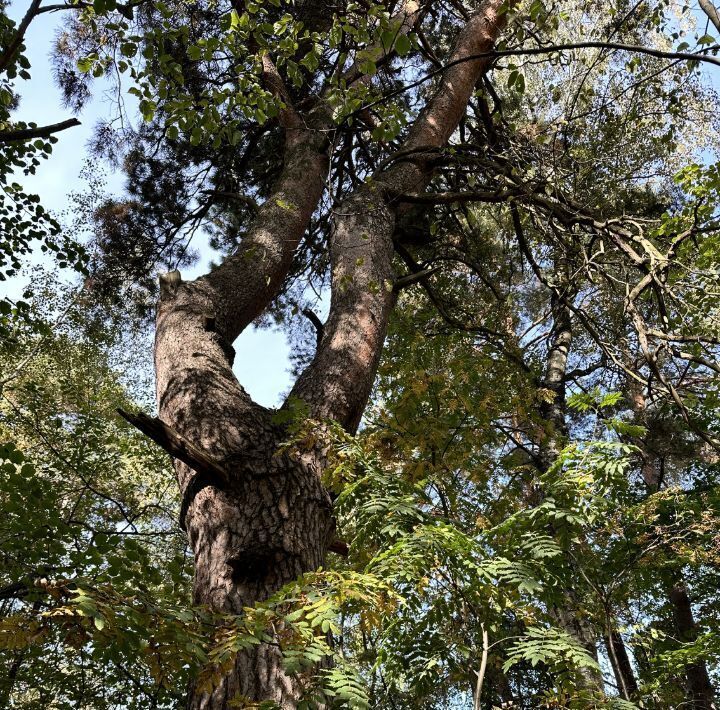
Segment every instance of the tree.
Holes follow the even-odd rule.
[[[42,208],[38,195],[28,194],[17,180],[34,173],[43,160],[52,153],[52,144],[58,140],[55,134],[80,124],[74,117],[53,125],[40,126],[12,120],[12,110],[18,106],[17,81],[26,82],[30,80],[30,64],[24,53],[24,39],[29,26],[45,10],[40,8],[41,2],[33,2],[17,26],[7,16],[4,4],[0,10],[0,76],[2,83],[0,87],[0,182],[2,188],[2,220],[3,238],[0,242],[0,280],[4,281],[18,273],[23,258],[34,250],[36,241],[41,242],[41,250],[52,252],[61,268],[70,266],[81,272],[84,268],[85,255],[81,245],[62,234],[58,222]],[[27,305],[25,301],[14,302],[4,296],[0,301],[0,332],[4,338],[11,338],[13,322],[18,318],[27,317]]]
[[[119,331],[93,320],[88,308],[77,302],[76,294],[46,271],[35,274],[30,314],[14,343],[5,343],[2,352],[3,373],[16,375],[4,383],[0,429],[2,445],[2,559],[0,644],[6,665],[0,688],[3,705],[38,706],[148,707],[181,699],[183,691],[162,683],[168,665],[181,674],[188,655],[177,648],[188,638],[172,634],[171,613],[183,608],[190,581],[183,536],[176,526],[177,502],[167,484],[168,465],[163,454],[113,417],[115,407],[148,400],[136,354],[130,353]],[[138,634],[121,633],[130,629],[146,630],[150,624],[157,629],[158,644],[148,647]],[[96,636],[88,649],[88,628],[107,634],[106,641]],[[48,332],[38,334],[33,324],[46,323]],[[153,605],[163,608],[165,617],[152,613]]]
[[[288,95],[279,117],[285,128],[285,162],[276,184],[254,220],[239,250],[204,278],[190,284],[167,284],[160,301],[155,352],[160,418],[184,438],[199,445],[228,471],[227,481],[199,480],[187,465],[179,464],[178,473],[186,511],[186,524],[195,556],[195,601],[223,611],[241,612],[242,608],[266,598],[299,575],[320,567],[333,535],[332,503],[319,478],[323,467],[323,451],[311,452],[299,460],[275,454],[285,435],[274,427],[271,414],[252,402],[235,380],[227,346],[259,315],[277,293],[292,262],[293,253],[322,194],[327,145],[325,131],[330,130],[330,107],[322,101],[305,115],[297,114]],[[352,433],[357,427],[371,388],[394,298],[392,249],[397,207],[384,191],[386,187],[404,192],[422,187],[432,175],[422,162],[390,166],[374,174],[372,183],[342,201],[334,221],[331,252],[333,292],[329,315],[317,353],[297,381],[287,401],[301,400],[312,419],[337,421]],[[443,147],[455,129],[475,85],[488,64],[487,60],[460,61],[443,77],[437,90],[400,149],[409,152]],[[270,643],[239,656],[234,673],[208,699],[199,693],[190,705],[194,707],[222,707],[236,694],[255,700],[271,700],[290,706],[300,693],[282,671],[281,657]],[[450,62],[490,51],[501,27],[500,2],[483,5],[458,36]],[[269,56],[263,55],[265,80],[279,96],[287,95]],[[401,23],[419,8],[410,5],[402,10]]]
[[[97,209],[93,260],[83,296],[98,310],[136,306],[142,316],[155,294],[149,276],[157,263],[171,269],[160,277],[154,349],[158,418],[120,408],[124,417],[173,456],[180,490],[179,516],[194,554],[193,602],[200,610],[186,618],[147,608],[123,628],[123,591],[90,584],[72,591],[84,631],[114,662],[112,639],[131,638],[148,618],[162,619],[168,635],[196,647],[200,627],[210,648],[182,656],[182,671],[159,652],[156,666],[180,679],[190,669],[188,708],[225,708],[236,702],[281,706],[367,702],[357,675],[348,680],[347,657],[372,680],[371,700],[441,707],[468,688],[477,701],[597,707],[613,703],[596,660],[603,637],[623,701],[677,702],[677,666],[685,668],[690,701],[707,708],[713,701],[707,662],[716,652],[680,591],[689,552],[676,538],[679,517],[695,515],[693,505],[665,508],[664,491],[639,489],[633,475],[656,464],[644,426],[631,422],[634,386],[694,453],[717,448],[715,307],[702,293],[717,290],[717,168],[688,162],[684,144],[716,149],[714,138],[698,127],[708,97],[697,65],[718,63],[713,37],[697,35],[697,48],[673,44],[677,18],[665,4],[547,7],[485,0],[478,5],[346,4],[331,14],[313,2],[257,4],[111,3],[78,4],[56,48],[57,73],[69,101],[79,107],[91,88],[90,75],[128,80],[145,123],[136,130],[101,126],[97,148],[125,165],[129,194]],[[299,347],[296,383],[277,413],[254,403],[233,374],[233,342],[253,321],[274,317],[292,325]],[[184,282],[178,268],[189,261],[188,241],[202,225],[226,255],[204,277]],[[675,613],[679,644],[655,645],[669,616],[642,607],[667,597]],[[326,323],[311,310],[315,283],[330,289]],[[651,660],[626,652],[621,617],[641,629],[632,640]],[[376,411],[355,438],[380,366]],[[41,629],[73,606],[32,611]],[[711,587],[711,562],[692,562],[699,586]],[[694,501],[697,473],[675,475]],[[690,533],[708,547],[708,530],[694,520]],[[333,650],[334,635],[356,645],[352,652]],[[348,552],[350,567],[326,557],[328,551]],[[643,516],[651,511],[664,521],[657,531]],[[345,634],[333,619],[346,611],[349,629]],[[347,610],[345,599],[359,596],[365,605]],[[660,593],[671,570],[682,574]],[[589,17],[599,29],[585,40]],[[712,482],[707,504],[716,520]]]

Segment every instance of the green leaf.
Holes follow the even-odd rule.
[[[397,38],[395,42],[395,49],[400,56],[405,56],[412,48],[412,43],[409,37],[405,34],[400,34]]]

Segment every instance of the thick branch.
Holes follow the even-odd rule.
[[[38,12],[40,6],[41,0],[33,0],[22,20],[15,35],[7,47],[0,56],[0,72],[5,71],[13,60],[18,50],[22,44],[25,34],[30,24]]]
[[[396,297],[392,287],[394,276],[392,267],[394,216],[379,192],[366,185],[344,202],[336,212],[331,248],[333,284],[329,317],[324,328],[324,336],[313,360],[299,377],[290,396],[309,403],[313,418],[335,420],[352,432],[356,429],[370,393],[384,338],[387,322]]]
[[[441,81],[433,97],[412,128],[403,149],[410,149],[422,146],[443,147],[461,120],[478,79],[490,66],[494,57],[493,46],[506,21],[507,6],[515,3],[500,3],[493,0],[487,0],[471,17],[459,35],[452,55],[442,70],[436,70],[433,74],[442,73]],[[409,192],[409,186],[402,186],[398,191]]]
[[[36,127],[12,131],[0,132],[0,144],[26,140],[37,138],[46,138],[53,134],[82,124],[77,118],[72,118],[59,123]]]
[[[199,280],[200,284],[209,286],[217,317],[218,330],[228,342],[232,342],[248,324],[258,317],[278,292],[292,263],[295,250],[303,236],[324,189],[324,180],[327,169],[327,141],[325,133],[329,126],[329,117],[317,113],[308,117],[308,128],[296,126],[293,113],[284,110],[286,129],[285,163],[270,196],[259,208],[251,226],[237,251],[229,257],[216,269]]]
[[[440,267],[434,267],[406,275],[395,280],[393,287],[394,291],[398,292],[416,283],[423,281],[438,271]]]
[[[282,104],[279,114],[280,125],[286,129],[302,129],[303,123],[301,118],[293,106],[292,101],[281,77],[274,63],[267,52],[262,55],[263,76],[263,80],[265,84],[276,98],[280,100]]]
[[[142,413],[132,414],[118,408],[117,412],[127,421],[151,439],[173,457],[183,462],[199,473],[207,475],[221,487],[228,485],[229,479],[226,470],[218,463],[197,447],[185,439],[172,428],[157,418],[150,417]]]
[[[349,547],[346,542],[336,538],[328,545],[328,550],[337,554],[343,557],[348,557],[349,553]]]
[[[404,207],[388,196],[388,189],[402,195],[423,190],[432,176],[432,167],[428,165],[428,148],[444,147],[465,112],[477,80],[490,65],[490,58],[470,59],[473,55],[490,50],[505,22],[505,3],[500,0],[486,0],[458,35],[448,68],[444,73],[435,93],[411,129],[407,139],[400,149],[404,155],[417,150],[417,160],[394,163],[376,173],[373,180],[360,188],[335,210],[332,246],[332,295],[330,315],[325,327],[325,335],[313,361],[300,376],[290,395],[309,403],[314,418],[335,420],[353,432],[358,425],[371,390],[383,343],[389,317],[396,300],[392,263],[395,220]]]
[[[285,129],[286,144],[283,169],[270,197],[259,208],[252,225],[237,252],[228,258],[215,270],[201,279],[211,288],[211,297],[217,314],[218,330],[228,342],[232,342],[250,322],[259,316],[279,291],[290,268],[294,254],[323,193],[328,165],[327,150],[329,143],[328,137],[333,127],[332,112],[323,99],[306,115],[300,116],[293,106],[283,81],[269,55],[263,54],[263,80],[270,90],[283,104],[280,114],[280,123]],[[409,0],[391,21],[398,24],[398,35],[408,33],[418,18],[419,8],[415,0]],[[356,66],[351,72],[353,81],[363,77]]]
[[[720,14],[714,4],[708,0],[699,0],[700,7],[714,26],[719,33],[720,31]]]

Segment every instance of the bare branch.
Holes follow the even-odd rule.
[[[396,293],[414,284],[425,280],[438,271],[440,267],[435,267],[409,274],[399,278],[393,283],[393,289]]]
[[[48,5],[40,8],[36,14],[38,15],[66,10],[80,10],[92,7],[92,3],[79,2],[75,4],[62,3],[53,5]]]
[[[228,473],[221,464],[211,458],[207,454],[184,438],[171,427],[163,422],[158,418],[152,418],[142,413],[132,414],[118,408],[118,414],[152,440],[173,457],[183,462],[197,472],[208,475],[221,486],[227,486],[229,481]]]
[[[713,3],[708,0],[699,0],[700,7],[714,26],[719,33],[720,31],[720,13]]]
[[[483,623],[481,624],[482,634],[482,639],[483,643],[481,661],[479,671],[477,671],[477,681],[474,696],[473,706],[474,710],[481,710],[481,697],[484,678],[486,670],[489,647],[488,633]]]
[[[40,6],[41,0],[32,0],[31,4],[23,18],[14,37],[0,56],[0,72],[5,71],[13,60],[23,41],[26,32],[30,24],[37,14]]]
[[[447,191],[441,192],[411,193],[402,194],[387,190],[395,202],[427,205],[446,204],[454,204],[468,202],[501,203],[506,201],[517,192],[507,190],[495,190],[460,192]]]
[[[245,204],[254,212],[257,212],[259,208],[257,201],[253,198],[245,194],[230,191],[214,190],[202,190],[203,195],[204,194],[236,200]]]
[[[77,118],[73,118],[54,124],[11,131],[0,132],[0,144],[27,140],[35,138],[46,138],[53,134],[67,129],[73,127],[81,125],[81,122]]]
[[[318,348],[320,344],[324,335],[324,325],[318,316],[309,308],[306,308],[301,311],[304,316],[309,320],[315,329],[316,333],[316,338]]]
[[[0,588],[0,600],[18,599],[26,596],[30,588],[27,582],[23,581],[19,581]]]
[[[501,57],[530,56],[551,54],[578,49],[588,49],[592,48],[622,51],[669,59],[704,62],[720,66],[720,58],[708,55],[708,52],[717,51],[717,47],[705,48],[695,53],[666,51],[637,45],[611,42],[593,41],[580,42],[513,50],[494,50],[476,53],[450,61],[441,67],[431,71],[415,81],[404,85],[386,93],[380,98],[362,105],[350,115],[354,116],[405,92],[416,88],[451,68],[463,63],[485,60],[491,61]]]

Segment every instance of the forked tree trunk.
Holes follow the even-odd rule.
[[[205,278],[164,292],[159,304],[155,350],[159,417],[224,467],[231,481],[226,486],[176,461],[185,525],[195,558],[193,601],[219,612],[241,614],[243,607],[264,599],[307,570],[317,569],[322,563],[333,529],[331,500],[319,480],[316,460],[292,460],[286,455],[276,456],[284,432],[272,423],[272,412],[254,403],[239,384],[232,371],[233,356],[222,301]],[[238,655],[235,672],[226,677],[213,695],[191,694],[188,708],[225,708],[236,695],[256,700],[273,700],[283,707],[290,707],[301,689],[283,673],[277,646],[262,644],[251,653]]]
[[[165,277],[158,306],[155,354],[159,418],[226,470],[225,481],[176,461],[184,521],[195,557],[194,601],[216,611],[240,614],[244,607],[266,599],[284,584],[321,565],[334,530],[331,502],[320,481],[323,464],[322,453],[310,451],[294,458],[276,453],[286,433],[273,422],[272,412],[253,402],[234,376],[232,341],[271,303],[287,275],[296,248],[321,197],[327,166],[327,133],[332,127],[323,101],[301,116],[295,111],[269,56],[263,59],[266,85],[288,105],[279,116],[285,135],[284,167],[272,194],[262,206],[239,250],[208,275],[189,283]],[[368,399],[394,301],[392,258],[398,193],[422,191],[433,175],[421,150],[412,162],[396,162],[374,176],[373,184],[362,188],[337,207],[331,239],[332,291],[330,314],[314,360],[298,379],[290,397],[304,400],[313,419],[333,419],[352,432],[357,427]],[[444,72],[436,92],[413,126],[402,152],[444,146],[457,126],[480,75],[489,67],[489,58],[466,60],[473,55],[489,52],[504,22],[503,0],[486,0],[459,34],[450,61],[456,62]],[[233,671],[225,676],[212,694],[191,691],[187,702],[190,710],[219,710],[229,707],[232,700],[273,701],[282,708],[294,708],[302,692],[301,681],[284,673],[278,644],[262,644],[238,655]],[[418,8],[410,1],[402,12],[402,32]]]

